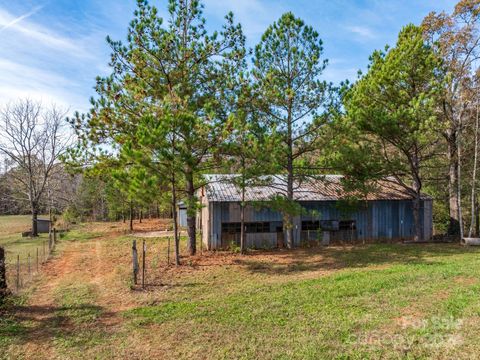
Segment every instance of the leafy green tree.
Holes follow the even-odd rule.
[[[375,51],[372,55],[368,71],[347,93],[344,100],[347,115],[344,119],[344,127],[350,129],[348,133],[349,141],[337,149],[337,164],[343,167],[343,172],[350,178],[365,184],[368,180],[382,180],[390,183],[412,197],[415,228],[414,241],[422,240],[419,215],[423,177],[428,170],[428,165],[438,154],[438,147],[439,140],[437,130],[439,123],[435,109],[441,90],[443,78],[441,70],[441,62],[423,38],[421,28],[409,24],[400,32],[396,46],[383,52]]]
[[[294,202],[294,192],[299,183],[319,173],[319,169],[313,156],[319,149],[322,134],[332,100],[331,86],[319,79],[327,64],[327,60],[322,60],[322,42],[317,32],[291,13],[286,13],[266,30],[254,51],[253,68],[254,83],[257,94],[256,104],[262,116],[265,127],[270,128],[270,136],[276,144],[271,163],[275,164],[272,184],[282,184],[280,191],[284,193],[283,197],[290,205],[283,204],[284,214],[284,228],[288,247],[293,247],[293,216],[298,209]],[[286,175],[277,177],[278,173]]]
[[[462,201],[462,187],[468,187],[462,181],[462,163],[470,160],[467,156],[462,160],[463,147],[467,137],[476,131],[467,131],[469,121],[473,129],[475,127],[477,96],[478,91],[472,89],[476,80],[480,55],[480,0],[461,0],[456,5],[452,14],[431,12],[422,22],[422,27],[425,37],[438,55],[442,58],[444,68],[448,75],[445,80],[441,99],[437,102],[437,109],[442,119],[447,125],[439,127],[439,132],[446,142],[447,166],[447,175],[443,178],[448,180],[448,205],[450,218],[448,228],[448,234],[463,236]],[[476,202],[473,194],[472,203]],[[471,212],[472,219],[475,211]]]

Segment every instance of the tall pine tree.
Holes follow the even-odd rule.
[[[331,86],[320,79],[328,61],[322,59],[323,48],[321,39],[316,31],[291,13],[286,13],[276,22],[271,25],[263,35],[261,40],[255,49],[253,64],[254,85],[258,96],[257,103],[265,124],[277,145],[271,161],[275,164],[272,184],[280,184],[283,199],[277,199],[283,202],[284,230],[288,247],[293,247],[293,216],[299,211],[293,199],[296,188],[309,177],[317,175],[319,171],[311,155],[317,151],[322,137],[322,128],[325,123],[330,104]]]
[[[137,9],[128,30],[128,37],[126,45],[119,41],[107,40],[112,49],[111,67],[113,71],[110,76],[97,79],[97,99],[92,100],[92,110],[87,117],[77,117],[77,126],[84,129],[90,143],[109,142],[119,148],[128,143],[134,147],[140,144],[139,127],[151,125],[158,129],[155,121],[168,121],[168,125],[163,127],[162,135],[174,148],[175,174],[161,174],[172,181],[172,175],[176,186],[182,182],[187,205],[188,241],[191,256],[196,253],[196,229],[195,218],[197,207],[196,190],[202,182],[201,173],[216,166],[211,154],[216,146],[227,116],[223,103],[230,93],[231,80],[245,55],[243,34],[240,25],[235,25],[231,13],[226,16],[226,22],[221,31],[208,34],[202,12],[203,7],[198,0],[169,0],[169,17],[166,23],[159,17],[157,9],[143,0],[139,0]],[[148,136],[148,132],[142,131],[142,136]],[[143,143],[153,143],[144,138]]]

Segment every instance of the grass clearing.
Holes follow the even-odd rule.
[[[37,238],[26,237],[22,237],[21,233],[30,229],[31,227],[31,215],[12,215],[10,216],[0,216],[0,246],[4,246],[6,253],[6,258],[7,264],[11,265],[15,264],[17,260],[17,256],[20,256],[20,261],[22,265],[27,263],[28,254],[30,254],[32,263],[33,263],[38,249],[40,258],[43,256],[44,247],[48,245],[48,234],[41,234]]]
[[[30,304],[39,304],[49,310],[33,317],[11,317],[0,326],[7,357],[26,357],[40,350],[45,352],[45,358],[133,358],[286,359],[390,359],[406,358],[465,359],[474,358],[480,351],[476,335],[480,330],[480,250],[456,245],[388,245],[382,244],[353,247],[335,247],[271,251],[253,251],[246,256],[224,252],[209,252],[193,257],[186,257],[186,240],[182,238],[182,267],[166,266],[167,238],[147,238],[147,289],[132,288],[131,273],[131,236],[123,232],[122,224],[88,224],[72,230],[59,243],[59,256],[51,262],[51,278],[30,296]],[[31,339],[37,330],[44,334],[42,340],[36,342]],[[26,308],[18,312],[25,315]]]

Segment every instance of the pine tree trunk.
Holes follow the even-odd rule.
[[[242,191],[241,211],[240,218],[241,225],[240,240],[240,250],[241,254],[245,254],[245,242],[246,238],[245,229],[245,184],[243,184]]]
[[[474,229],[475,224],[476,204],[476,175],[477,169],[478,147],[478,141],[479,119],[479,112],[477,104],[476,113],[475,129],[474,140],[475,143],[474,148],[474,159],[472,179],[471,190],[471,219],[470,224],[469,233],[468,237],[472,237]]]
[[[412,166],[411,170],[413,175],[413,188],[415,193],[413,201],[413,207],[414,229],[414,241],[417,242],[423,240],[423,232],[421,226],[420,215],[421,193],[422,185],[419,174],[420,170],[420,165],[418,157],[418,152],[416,147],[416,150],[411,160]]]
[[[130,208],[129,212],[130,210],[129,217],[129,230],[132,231],[133,231],[133,205],[134,204],[130,203]]]
[[[287,212],[284,216],[284,222],[285,222],[284,226],[286,238],[286,244],[287,248],[291,249],[294,247],[293,230],[293,215]],[[289,154],[287,169],[288,172],[287,177],[287,198],[288,202],[292,203],[294,199],[293,184],[293,161],[291,156]]]
[[[476,199],[476,205],[475,203],[476,210],[475,214],[476,212],[475,232],[475,236],[478,237],[480,236],[480,211],[479,206],[478,199]]]
[[[459,128],[457,135],[457,192],[457,199],[458,219],[459,229],[460,240],[461,242],[464,236],[463,221],[462,211],[461,196],[461,159],[462,155],[461,150],[461,142],[462,120],[462,115],[460,115],[459,122],[460,123]]]
[[[414,241],[417,242],[422,240],[422,233],[420,223],[421,225],[420,218],[420,196],[418,195],[417,194],[413,200],[413,208],[414,228]]]
[[[448,182],[449,202],[449,225],[447,231],[448,235],[459,235],[460,231],[459,222],[458,193],[457,195],[458,171],[457,142],[456,137],[456,133],[454,130],[450,130],[447,135],[447,151],[449,166]]]
[[[177,266],[180,265],[179,242],[178,223],[176,207],[177,205],[176,191],[175,176],[176,175],[172,174],[172,181],[171,186],[172,196],[171,203],[173,222],[174,239],[175,253],[175,263]]]
[[[287,202],[292,203],[294,199],[293,188],[294,169],[293,166],[293,143],[292,136],[293,138],[292,119],[292,105],[290,100],[288,115],[287,126]],[[294,247],[293,230],[293,218],[292,214],[288,213],[284,217],[285,222],[284,226],[286,238],[286,244],[287,248],[291,249]]]
[[[187,222],[188,244],[188,249],[190,256],[195,255],[196,251],[196,216],[195,201],[196,203],[195,195],[195,191],[193,179],[193,173],[190,171],[186,171],[186,190],[188,199],[187,202]]]

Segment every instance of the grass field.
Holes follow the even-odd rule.
[[[454,245],[378,245],[301,249],[267,252],[253,252],[245,256],[220,252],[182,258],[183,265],[178,268],[165,265],[167,238],[147,238],[147,285],[145,290],[132,285],[130,269],[132,237],[123,233],[124,224],[92,224],[78,227],[61,240],[56,257],[48,263],[39,283],[9,305],[0,323],[0,353],[3,358],[88,359],[134,358],[232,359],[372,359],[397,358],[472,359],[480,354],[480,343],[477,338],[480,328],[480,250]]]
[[[17,255],[19,255],[21,263],[26,263],[28,254],[34,257],[38,247],[40,256],[43,254],[43,247],[48,238],[48,234],[41,234],[36,238],[24,237],[20,236],[23,231],[28,231],[31,227],[31,215],[15,215],[13,216],[0,216],[0,246],[4,247],[6,251],[7,263],[12,264],[16,262]]]

